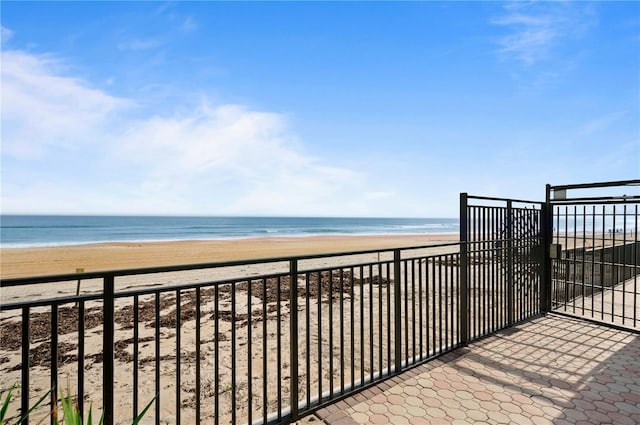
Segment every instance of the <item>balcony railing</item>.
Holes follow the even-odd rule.
[[[468,342],[540,313],[540,278],[514,281],[509,275],[515,268],[522,269],[534,258],[521,255],[522,247],[503,234],[496,239],[393,249],[191,265],[1,280],[2,302],[0,306],[1,346],[7,357],[2,366],[2,387],[20,383],[20,403],[12,407],[15,418],[50,388],[54,388],[48,404],[30,414],[33,423],[50,413],[59,403],[60,389],[77,397],[80,412],[86,412],[90,403],[105,413],[105,424],[130,422],[152,398],[156,401],[145,419],[148,423],[219,423],[286,422]],[[76,296],[75,289],[81,281],[82,292]]]

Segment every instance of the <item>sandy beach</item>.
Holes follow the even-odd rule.
[[[236,260],[301,255],[424,245],[458,241],[458,234],[421,234],[417,235],[379,235],[290,237],[156,242],[128,242],[33,248],[0,248],[0,273],[2,278],[37,276],[54,274],[75,273],[77,268],[82,268],[87,272],[157,266],[202,263]]]

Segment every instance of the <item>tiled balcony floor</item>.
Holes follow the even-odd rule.
[[[640,424],[640,334],[612,329],[582,321],[554,315],[549,315],[520,325],[469,345],[428,363],[412,369],[377,386],[318,411],[315,417],[307,417],[301,422],[323,422],[328,424],[383,423],[401,424],[480,423],[551,424],[580,423],[601,424],[605,423],[626,424]]]

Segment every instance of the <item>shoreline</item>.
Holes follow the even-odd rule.
[[[430,233],[426,234],[335,235],[254,237],[233,239],[160,241],[152,242],[109,242],[73,245],[15,248],[0,248],[0,274],[2,278],[24,277],[74,273],[80,267],[86,272],[203,263],[336,253],[340,252],[376,249],[390,249],[453,242],[457,242],[459,237],[458,233]]]
[[[269,239],[284,239],[346,237],[363,237],[367,238],[374,237],[412,237],[433,236],[442,237],[455,236],[459,235],[459,231],[453,232],[419,233],[306,233],[279,235],[260,235],[234,236],[210,238],[165,239],[149,239],[115,240],[91,241],[77,241],[46,243],[31,243],[3,245],[0,240],[0,250],[11,250],[39,248],[57,248],[120,244],[147,244],[189,242],[197,243],[202,242],[235,241]]]

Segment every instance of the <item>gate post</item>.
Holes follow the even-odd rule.
[[[468,248],[467,244],[468,240],[468,193],[460,193],[460,288],[458,306],[459,306],[458,319],[460,330],[460,340],[459,342],[461,346],[467,346],[469,339],[469,315],[468,300],[469,296],[468,273]]]
[[[289,271],[290,301],[290,374],[291,378],[290,383],[290,400],[291,416],[293,420],[298,419],[298,365],[298,293],[297,289],[298,263],[296,258],[290,260]],[[329,279],[332,279],[330,275]]]
[[[507,235],[507,326],[510,327],[514,324],[514,271],[513,238],[513,219],[512,200],[507,200],[507,215],[506,219]]]
[[[394,364],[395,370],[394,369],[395,374],[399,374],[402,369],[402,317],[401,304],[402,300],[401,295],[401,249],[394,249],[394,299],[393,301],[394,305],[394,346],[395,360]]]
[[[103,383],[103,414],[104,416],[103,425],[114,425],[114,340],[115,336],[114,323],[114,313],[115,307],[114,302],[115,282],[115,276],[111,274],[104,275],[103,288]],[[56,387],[55,391],[59,390]]]
[[[541,274],[542,286],[540,305],[540,309],[543,314],[548,313],[551,309],[551,292],[552,288],[551,275],[552,264],[551,259],[551,246],[553,235],[553,208],[550,201],[551,186],[547,183],[546,190],[545,203],[542,208],[542,242],[543,246],[541,264],[542,276]]]

